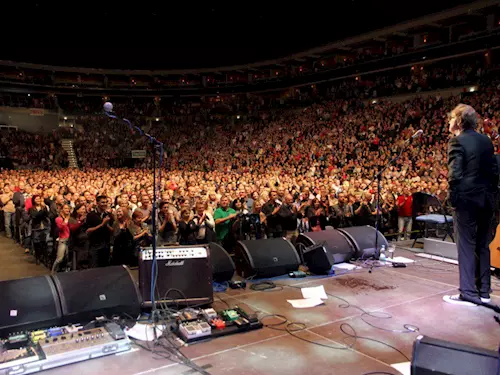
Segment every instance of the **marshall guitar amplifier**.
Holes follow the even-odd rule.
[[[213,301],[212,268],[209,245],[194,245],[192,246],[181,246],[157,248],[156,252],[157,264],[157,277],[155,295],[155,301],[158,303],[188,306],[211,304]],[[152,248],[144,248],[139,255],[139,283],[145,307],[151,306],[151,291],[153,252]]]

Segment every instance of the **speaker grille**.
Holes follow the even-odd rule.
[[[104,315],[109,318],[113,315],[127,314],[135,318],[140,312],[140,295],[128,268],[124,266],[107,267],[63,273],[59,273],[53,276],[55,284],[60,296],[64,323],[87,322],[92,320],[96,317]]]
[[[388,243],[385,237],[373,227],[369,226],[359,226],[357,227],[340,228],[339,231],[345,234],[349,239],[352,243],[356,251],[355,257],[360,258],[364,254],[366,249],[375,249],[375,243],[376,233],[378,237],[377,242],[377,246],[379,250],[382,245],[388,246]]]
[[[297,270],[300,263],[300,259],[294,247],[288,240],[281,238],[267,239],[238,241],[235,249],[236,267],[238,273],[245,278],[254,277],[258,278],[265,277],[271,277],[283,275],[289,272]]]
[[[496,352],[453,343],[435,339],[424,336],[419,336],[414,343],[411,368],[411,375],[442,375],[497,374],[499,363],[498,355]]]
[[[197,246],[175,246],[166,248],[176,257],[176,260],[169,259],[157,260],[158,268],[155,301],[169,304],[178,304],[190,306],[209,304],[213,302],[213,289],[212,276],[211,253],[209,245]],[[151,273],[152,261],[143,259],[142,255],[139,258],[139,279],[140,289],[143,295],[143,306],[151,306],[151,297],[150,292],[152,276]],[[183,253],[184,249],[190,249],[195,247],[199,247],[206,251],[206,257],[195,258],[184,257]]]
[[[5,337],[11,332],[44,328],[61,324],[61,310],[59,298],[53,282],[50,276],[42,276],[13,280],[1,281],[0,286],[0,336]]]

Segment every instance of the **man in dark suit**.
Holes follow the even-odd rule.
[[[449,188],[449,203],[455,208],[454,219],[458,254],[460,285],[459,289],[460,294],[442,297],[446,302],[471,306],[485,302],[490,302],[490,253],[488,245],[491,241],[492,229],[494,215],[495,199],[498,183],[497,163],[494,157],[494,148],[490,139],[486,136],[476,132],[477,124],[477,115],[473,108],[467,105],[459,104],[449,115],[450,131],[455,136],[449,141],[448,150]]]

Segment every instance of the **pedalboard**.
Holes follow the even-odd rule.
[[[180,313],[177,319],[177,328],[176,332],[180,339],[187,343],[191,343],[199,341],[262,328],[262,324],[258,319],[256,313],[249,313],[240,307],[236,306],[232,308],[223,310],[218,312],[211,308],[198,310],[190,308]]]

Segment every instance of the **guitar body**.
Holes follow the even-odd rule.
[[[498,225],[496,229],[495,237],[489,246],[490,250],[491,262],[491,266],[495,268],[497,273],[500,271],[500,225]]]
[[[500,278],[500,223],[496,229],[495,236],[493,240],[489,246],[490,250],[490,264],[494,269],[494,274]],[[496,142],[500,137],[498,130],[494,128],[492,123],[488,119],[484,119],[483,126],[483,130],[485,134],[489,136],[492,141],[497,146]],[[498,166],[500,166],[500,153],[495,153],[495,158]],[[496,209],[499,210],[498,203]],[[498,221],[498,215],[497,218]]]

